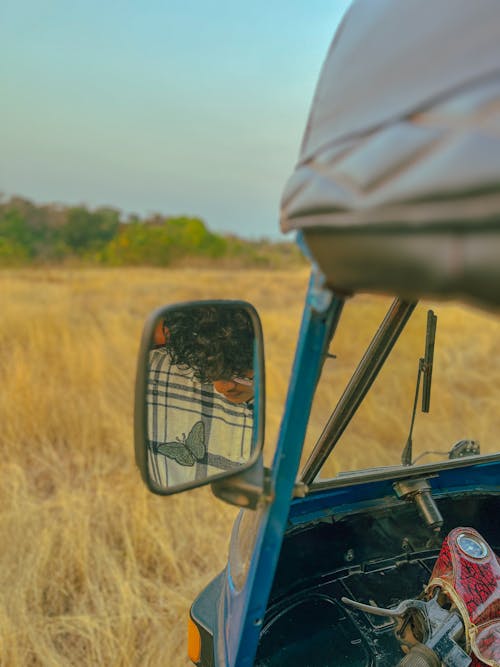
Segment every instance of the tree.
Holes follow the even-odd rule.
[[[36,236],[33,229],[19,210],[9,205],[7,205],[0,210],[0,241],[4,250],[1,256],[14,253],[17,256],[22,256],[27,259],[33,257],[35,253],[35,246]]]
[[[76,253],[81,255],[89,251],[97,251],[103,248],[117,234],[120,224],[120,216],[117,210],[109,208],[100,208],[93,212],[82,206],[68,209],[66,221],[61,230],[61,236],[65,243]]]

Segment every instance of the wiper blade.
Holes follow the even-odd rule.
[[[422,406],[422,411],[428,413],[430,408],[430,399],[434,351],[435,338],[437,323],[437,317],[431,309],[427,314],[427,324],[424,357],[419,359],[415,396],[408,438],[402,453],[401,461],[403,465],[408,466],[412,465],[412,436],[416,413],[421,377],[423,377]]]
[[[422,409],[422,412],[429,413],[430,403],[430,397],[432,377],[435,338],[437,325],[437,317],[432,310],[428,310],[425,352],[423,367]]]

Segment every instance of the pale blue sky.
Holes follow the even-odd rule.
[[[66,204],[112,205],[128,213],[192,214],[204,218],[212,230],[234,232],[247,237],[278,237],[278,206],[284,183],[293,169],[319,71],[335,30],[349,0],[255,0],[251,3],[223,0],[2,0],[0,7],[0,191],[7,195],[18,194],[40,203],[56,201]]]

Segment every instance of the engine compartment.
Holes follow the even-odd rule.
[[[386,608],[395,606],[405,599],[418,597],[428,582],[445,536],[456,526],[471,526],[481,533],[498,555],[500,548],[499,502],[497,495],[484,493],[464,493],[439,498],[439,508],[445,522],[439,536],[435,538],[419,517],[414,504],[401,502],[324,519],[289,529],[284,540],[257,653],[256,667],[277,667],[283,665],[299,665],[311,667],[345,666],[376,667],[394,667],[403,656],[395,631],[395,621],[387,617],[375,616],[342,604],[341,597],[347,597],[362,603]]]

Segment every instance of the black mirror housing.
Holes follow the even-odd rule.
[[[165,306],[154,311],[146,320],[139,349],[135,391],[134,429],[135,459],[143,480],[150,491],[162,495],[169,495],[234,476],[239,476],[258,462],[264,440],[265,378],[263,339],[260,319],[253,305],[243,301],[211,300],[189,302]]]

